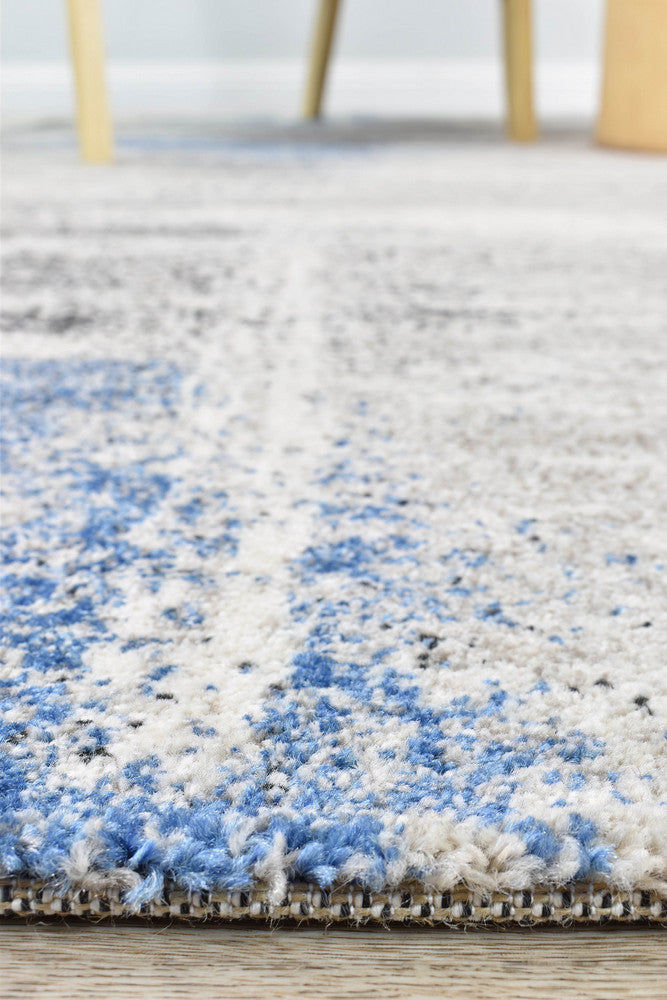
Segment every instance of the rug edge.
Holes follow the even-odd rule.
[[[602,883],[581,882],[559,887],[536,886],[517,891],[481,893],[460,885],[449,891],[429,891],[413,882],[388,891],[372,892],[359,888],[339,887],[329,891],[302,883],[291,884],[284,899],[277,905],[270,902],[268,887],[258,886],[252,889],[214,892],[185,890],[175,885],[166,888],[161,900],[130,908],[124,901],[122,889],[111,889],[103,893],[93,893],[81,888],[61,889],[48,882],[17,878],[0,880],[0,917],[81,917],[86,919],[127,918],[234,921],[251,919],[259,922],[294,921],[312,921],[322,923],[382,924],[407,923],[426,925],[473,925],[604,924],[612,921],[633,922],[667,922],[667,896],[653,890],[639,889],[621,890]]]

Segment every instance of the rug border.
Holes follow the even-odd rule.
[[[408,923],[426,925],[489,924],[512,925],[562,924],[651,921],[667,922],[667,897],[651,889],[619,890],[604,884],[583,882],[557,887],[534,887],[516,891],[481,893],[461,885],[449,891],[430,891],[412,882],[392,890],[374,893],[357,887],[343,887],[327,890],[301,883],[291,884],[284,899],[277,905],[269,901],[269,890],[261,885],[247,890],[210,892],[185,890],[173,884],[165,889],[160,900],[131,909],[123,901],[121,888],[95,893],[82,888],[62,889],[49,882],[17,878],[0,880],[0,916],[39,917],[127,918],[204,920],[311,921],[323,923],[383,924]]]

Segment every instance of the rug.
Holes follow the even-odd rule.
[[[525,149],[475,139],[430,145],[212,143],[208,148],[124,148],[113,168],[78,167],[69,150],[11,149],[5,158],[3,426],[3,661],[1,685],[0,910],[19,914],[77,913],[438,922],[663,919],[667,916],[665,785],[667,486],[665,295],[667,176],[660,160],[606,153],[569,139]]]

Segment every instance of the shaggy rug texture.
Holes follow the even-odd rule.
[[[114,168],[80,168],[68,153],[18,152],[6,157],[3,402],[3,664],[0,685],[0,894],[6,908],[28,912],[156,912],[440,919],[666,914],[665,756],[667,616],[667,409],[665,311],[667,176],[663,162],[559,144],[528,149],[474,142],[383,149],[235,147],[125,154]]]

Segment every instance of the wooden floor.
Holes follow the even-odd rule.
[[[431,929],[366,929],[291,927],[272,930],[255,926],[91,925],[83,922],[22,924],[8,920],[0,924],[0,995],[6,1000],[30,998],[179,1000],[184,997],[199,1000],[275,1000],[363,1000],[377,998],[472,1000],[617,1000],[665,1000],[667,996],[667,938],[660,928],[636,927],[471,930]]]

